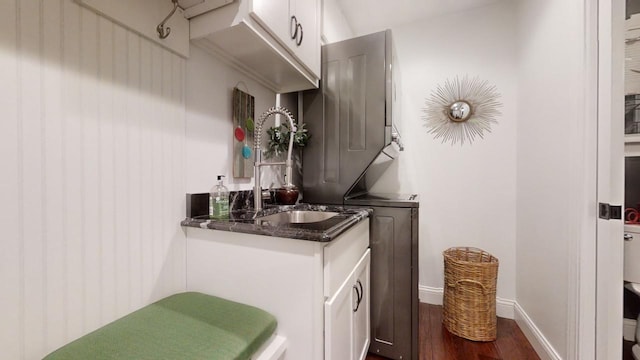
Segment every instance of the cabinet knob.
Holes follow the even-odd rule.
[[[299,25],[296,17],[295,16],[291,16],[290,25],[290,33],[291,39],[296,39],[298,34],[298,27],[301,25]]]

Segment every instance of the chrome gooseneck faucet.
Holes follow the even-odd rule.
[[[256,212],[262,210],[262,200],[263,194],[261,186],[261,167],[266,166],[278,166],[285,165],[285,187],[292,186],[291,182],[292,172],[292,152],[294,137],[297,130],[292,114],[286,109],[282,107],[272,107],[262,114],[258,119],[255,125],[254,132],[254,152],[255,156],[254,169],[254,175],[255,179],[254,188],[254,207]],[[285,162],[263,162],[261,146],[262,130],[265,121],[270,115],[279,114],[283,115],[288,119],[291,131],[290,130],[289,148],[288,146],[287,158]]]

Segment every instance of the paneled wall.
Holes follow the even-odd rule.
[[[185,289],[184,235],[178,223],[184,213],[185,173],[185,60],[79,6],[71,0],[1,0],[0,6],[0,215],[0,359],[38,359],[58,346],[165,295]]]

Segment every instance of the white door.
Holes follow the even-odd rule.
[[[624,28],[625,6],[623,1],[600,1],[598,11],[598,143],[597,190],[598,202],[624,206],[624,40]],[[623,320],[622,306],[623,284],[623,220],[597,219],[596,265],[596,359],[622,359],[622,336]]]

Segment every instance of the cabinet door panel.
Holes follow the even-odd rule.
[[[354,360],[364,360],[367,353],[370,341],[370,251],[368,249],[355,272],[355,285],[360,289],[361,293],[360,303],[353,315],[354,318],[353,347]]]
[[[291,15],[295,16],[300,26],[298,30],[302,32],[297,38],[289,42],[288,45],[299,59],[316,75],[320,77],[320,38],[319,27],[320,21],[319,0],[291,0]]]
[[[350,277],[340,288],[332,298],[325,302],[325,360],[349,360],[353,359],[352,348],[353,319],[353,310],[355,305],[356,299],[355,291],[353,287],[353,278]]]
[[[284,44],[290,43],[291,37],[289,32],[290,14],[290,0],[253,0],[252,17]]]
[[[390,358],[396,359],[400,358],[409,359],[412,353],[412,307],[417,306],[412,299],[414,289],[417,285],[410,265],[412,261],[412,235],[411,208],[395,208],[375,207],[371,229],[371,243],[372,259],[371,276],[373,280],[371,287],[372,352]]]

